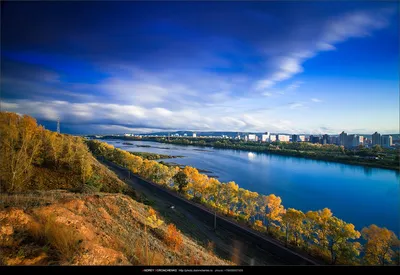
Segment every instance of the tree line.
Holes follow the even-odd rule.
[[[36,120],[30,116],[7,112],[0,112],[0,192],[18,192],[25,191],[29,189],[41,189],[36,186],[32,186],[35,178],[39,177],[38,172],[35,168],[49,168],[54,171],[63,172],[67,172],[79,181],[72,183],[78,187],[95,181],[99,178],[93,173],[92,160],[93,158],[82,138],[63,134],[59,134],[45,129],[41,126],[38,126]]]
[[[285,209],[279,196],[273,195],[264,195],[241,188],[233,181],[225,183],[200,173],[196,168],[188,166],[182,169],[178,167],[169,167],[155,161],[143,159],[106,143],[94,139],[86,142],[90,150],[96,155],[125,167],[144,178],[177,192],[189,199],[202,204],[240,222],[245,223],[252,228],[281,240],[286,245],[292,248],[305,251],[311,255],[321,258],[332,264],[355,264],[388,265],[399,264],[400,256],[399,241],[395,233],[385,228],[381,228],[375,225],[364,228],[361,232],[356,229],[353,224],[344,221],[334,216],[330,209],[326,208],[321,210],[304,212],[291,208]]]

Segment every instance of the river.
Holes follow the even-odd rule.
[[[208,175],[217,177],[221,182],[235,181],[240,187],[266,195],[273,194],[282,197],[282,204],[287,208],[294,208],[304,211],[321,209],[327,207],[331,209],[334,215],[343,220],[354,224],[358,230],[371,224],[375,224],[393,230],[399,237],[400,223],[400,176],[398,172],[390,170],[351,165],[263,153],[257,153],[227,149],[218,149],[206,147],[185,146],[143,141],[129,141],[132,145],[124,145],[122,140],[101,140],[124,150],[135,152],[147,152],[170,155],[185,156],[182,158],[164,159],[163,162],[172,162],[184,165],[188,165],[212,172]],[[146,145],[152,147],[136,147]]]

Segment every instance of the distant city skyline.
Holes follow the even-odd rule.
[[[399,134],[399,4],[394,2],[218,2],[75,2],[7,2],[2,5],[1,61],[1,109],[33,116],[48,129],[55,131],[58,117],[63,133],[84,134],[145,133],[164,131],[219,131],[298,134],[324,134],[337,135],[343,132],[370,135],[377,131],[381,134]]]
[[[209,135],[214,135],[223,136],[229,134],[232,136],[239,135],[245,135],[254,134],[260,136],[260,137],[267,133],[270,135],[288,135],[293,136],[291,135],[306,136],[317,136],[322,137],[327,135],[330,136],[340,136],[340,134],[344,132],[345,134],[350,135],[362,136],[366,137],[366,136],[370,137],[377,132],[371,133],[348,133],[343,131],[340,133],[331,133],[333,134],[327,133],[322,134],[310,133],[298,133],[276,132],[260,132],[256,131],[250,132],[242,131],[244,132],[228,131],[204,131],[182,130],[178,130],[176,131],[172,131],[164,132],[166,131],[156,132],[139,132],[135,133],[133,132],[117,133],[105,134],[97,133],[87,134],[87,136],[94,135],[120,135],[149,136],[153,135],[154,136],[163,136],[174,135],[178,134],[181,138],[182,137],[189,134],[189,137],[192,137],[192,133],[196,134],[196,137],[203,137]],[[381,136],[396,135],[400,136],[400,133],[383,134],[379,133]]]

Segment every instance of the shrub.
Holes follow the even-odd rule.
[[[183,243],[183,239],[181,234],[179,230],[177,230],[175,225],[173,224],[169,224],[167,228],[167,233],[166,231],[165,239],[166,243],[176,251],[177,250],[179,250]]]
[[[86,184],[89,186],[90,186],[94,187],[97,191],[97,192],[101,191],[102,187],[101,178],[99,175],[94,174],[87,182]]]

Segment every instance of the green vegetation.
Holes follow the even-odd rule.
[[[362,234],[355,229],[354,225],[346,222],[334,216],[329,208],[321,210],[304,212],[290,208],[285,210],[280,197],[273,195],[263,195],[241,188],[234,182],[222,183],[201,173],[195,168],[187,166],[182,169],[178,167],[168,167],[155,161],[144,160],[106,143],[95,140],[91,140],[87,142],[90,149],[95,155],[105,158],[129,169],[144,178],[180,193],[188,199],[201,203],[227,217],[235,220],[280,240],[295,250],[301,250],[332,264],[372,264],[391,265],[396,264],[396,259],[399,254],[399,240],[393,232],[385,228],[380,228],[372,224],[369,229],[363,229],[363,238],[367,244],[363,247],[358,240]],[[333,146],[327,146],[333,151],[338,150]]]
[[[182,156],[175,156],[160,154],[145,152],[129,152],[133,155],[138,156],[144,159],[151,160],[165,159],[174,158],[178,158]]]
[[[246,142],[239,140],[217,139],[212,139],[194,138],[190,139],[180,138],[172,138],[169,140],[165,138],[150,139],[158,142],[185,145],[189,145],[202,146],[240,150],[256,152],[271,153],[275,154],[299,157],[350,164],[389,169],[396,170],[400,169],[399,161],[400,149],[395,150],[383,148],[378,145],[371,148],[367,148],[361,145],[353,149],[347,149],[341,146],[330,144],[323,145],[304,142],[295,143],[289,142],[257,143],[259,142]]]

